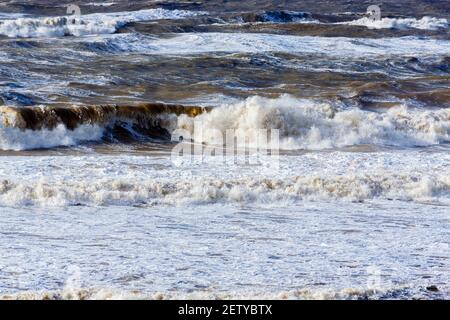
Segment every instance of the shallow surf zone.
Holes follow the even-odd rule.
[[[277,99],[253,97],[239,103],[212,108],[210,112],[201,114],[194,118],[181,115],[178,119],[177,127],[189,131],[194,137],[196,123],[205,133],[201,142],[214,144],[214,136],[206,134],[210,128],[218,130],[224,134],[227,130],[232,129],[242,133],[246,136],[255,136],[254,132],[259,129],[275,129],[279,131],[280,139],[280,148],[285,150],[300,149],[316,150],[358,145],[374,145],[403,147],[426,146],[450,142],[450,109],[426,110],[411,108],[404,104],[400,104],[386,110],[374,111],[362,110],[358,108],[348,108],[338,103],[307,100],[294,98],[288,95],[284,95]]]
[[[327,201],[362,202],[374,199],[450,204],[450,159],[447,151],[450,140],[450,109],[425,110],[401,105],[385,110],[373,111],[351,108],[337,104],[295,98],[286,95],[276,99],[257,97],[209,108],[182,105],[148,104],[137,106],[96,106],[1,108],[0,144],[3,150],[27,150],[71,145],[85,151],[78,156],[4,157],[0,174],[0,205],[32,207],[109,206],[175,206],[236,203],[240,204],[297,203],[304,201]],[[229,159],[217,134],[222,138],[230,130],[250,138],[261,130],[278,131],[280,151],[288,154],[259,161],[261,152],[249,149],[247,154],[235,154]],[[187,153],[181,155],[170,153],[179,132],[193,138],[193,143],[185,141]],[[117,156],[91,154],[93,145],[86,142],[95,142],[94,147],[106,143]],[[148,141],[168,147],[163,157],[145,151]],[[215,153],[191,154],[194,145],[215,146]],[[128,152],[137,144],[144,150],[133,155]],[[240,147],[252,147],[252,140],[248,139]],[[350,152],[337,151],[344,147],[355,148]]]
[[[212,288],[190,293],[176,292],[163,292],[147,293],[136,290],[129,292],[117,289],[93,289],[71,288],[65,288],[58,291],[24,292],[16,294],[4,295],[0,295],[0,300],[359,300],[394,299],[407,298],[413,290],[407,288],[385,289],[350,288],[337,291],[322,289],[307,289],[297,290],[275,293],[254,292],[250,291],[241,293],[225,292],[216,291]],[[415,290],[426,292],[424,288],[421,290]]]
[[[16,108],[12,107],[0,107],[0,148],[4,150],[24,150],[76,145],[89,142],[116,141],[124,140],[157,139],[170,141],[170,130],[174,130],[177,116],[184,114],[188,117],[194,117],[202,112],[206,112],[207,108],[190,106],[164,104],[160,103],[151,103],[132,106],[75,106],[61,107],[43,106]]]
[[[215,204],[175,207],[141,207],[137,206],[98,208],[88,207],[52,208],[2,207],[0,244],[3,254],[2,266],[1,299],[175,299],[180,298],[195,299],[267,298],[278,299],[430,299],[448,298],[449,294],[447,261],[449,254],[445,236],[449,226],[448,208],[437,204],[390,201],[370,201],[363,203],[334,202],[321,201],[287,206],[283,204],[255,205],[227,205]],[[28,255],[17,255],[18,247],[30,249]],[[97,159],[97,165],[113,160]],[[48,159],[42,159],[41,164],[48,163]]]
[[[277,130],[279,134],[279,145],[282,150],[317,150],[362,145],[408,147],[428,146],[444,144],[450,142],[450,108],[430,110],[410,107],[406,104],[399,104],[386,110],[371,111],[343,105],[341,103],[303,99],[297,99],[287,94],[275,99],[264,98],[255,96],[236,103],[226,103],[213,107],[201,107],[152,103],[135,106],[82,106],[60,107],[43,106],[37,107],[0,107],[0,149],[5,150],[24,150],[76,145],[91,142],[156,139],[169,142],[173,134],[179,131],[187,133],[195,142],[210,145],[223,144],[228,129],[250,139],[248,145],[253,146],[259,130]]]
[[[113,206],[128,207],[191,206],[217,204],[260,204],[283,203],[287,206],[306,201],[341,201],[345,203],[375,200],[393,200],[409,202],[450,205],[450,160],[448,152],[397,151],[393,152],[315,152],[297,156],[284,156],[279,158],[279,168],[275,169],[270,162],[250,166],[244,157],[236,159],[236,164],[228,164],[213,156],[199,160],[185,157],[178,163],[169,157],[147,156],[54,156],[36,157],[31,161],[29,157],[7,157],[2,160],[0,187],[0,205],[8,207],[66,207],[77,206],[98,207]]]

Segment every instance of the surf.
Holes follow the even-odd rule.
[[[450,109],[423,110],[399,103],[385,110],[365,110],[354,107],[347,107],[337,102],[295,98],[289,95],[283,95],[278,98],[251,97],[239,102],[222,104],[208,107],[157,103],[142,104],[134,106],[127,105],[71,106],[64,107],[46,106],[24,107],[0,107],[0,148],[4,150],[24,150],[36,148],[76,145],[85,141],[107,141],[158,139],[162,141],[170,141],[172,132],[179,130],[190,133],[191,137],[196,137],[195,128],[200,128],[205,133],[197,143],[217,144],[217,136],[207,132],[218,132],[224,135],[227,130],[236,130],[248,137],[256,136],[260,129],[279,131],[281,150],[318,150],[360,145],[366,145],[403,147],[422,147],[450,143]]]
[[[197,15],[203,13],[183,10],[147,9],[136,11],[105,13],[96,13],[78,16],[34,17],[27,17],[11,18],[0,20],[0,34],[9,37],[30,38],[53,37],[75,36],[77,37],[90,35],[109,34],[115,33],[118,29],[132,22],[157,20],[166,19],[181,19]]]

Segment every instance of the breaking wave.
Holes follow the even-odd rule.
[[[343,24],[357,26],[364,26],[373,29],[406,29],[437,30],[443,28],[447,28],[449,24],[448,20],[444,18],[440,18],[425,16],[420,19],[412,18],[383,18],[379,20],[375,20],[368,17],[364,17],[356,20],[340,22],[336,22],[333,24]],[[237,17],[232,17],[225,20],[228,22],[252,23],[257,22],[286,23],[326,23],[313,18],[312,14],[307,12],[285,11],[265,11],[265,12],[258,14],[253,13],[243,14]]]
[[[77,42],[91,52],[93,47],[102,48],[108,52],[116,53],[127,52],[137,52],[160,55],[190,55],[210,53],[255,53],[259,54],[267,52],[284,52],[292,54],[319,54],[335,57],[354,57],[393,56],[397,55],[408,56],[423,56],[448,55],[450,47],[450,42],[445,40],[428,39],[421,39],[417,37],[386,38],[380,39],[371,39],[340,37],[331,38],[327,37],[301,36],[270,34],[242,33],[187,33],[177,34],[171,37],[160,38],[138,34],[116,34],[108,36],[83,39]]]
[[[137,140],[141,137],[146,137],[170,140],[170,136],[167,130],[172,128],[177,116],[183,114],[192,117],[204,112],[206,108],[153,103],[134,106],[90,106],[56,107],[47,107],[43,106],[18,108],[6,107],[0,107],[0,150],[24,150],[76,145],[82,142],[99,141],[106,139],[111,140]]]
[[[340,22],[343,24],[358,26],[363,26],[367,27],[371,29],[406,29],[410,28],[426,30],[435,30],[448,27],[449,23],[447,19],[443,18],[428,17],[424,17],[420,19],[410,18],[383,18],[379,20],[372,19],[365,17],[360,19],[352,21],[346,22]]]
[[[169,140],[174,130],[182,130],[189,133],[198,143],[218,144],[216,132],[221,132],[223,137],[227,130],[234,130],[249,138],[250,146],[260,129],[279,130],[281,148],[286,150],[299,149],[317,150],[358,145],[371,145],[407,147],[427,146],[450,142],[450,108],[427,110],[410,108],[406,105],[399,105],[384,111],[369,111],[356,108],[341,107],[335,103],[296,99],[287,94],[275,99],[252,97],[241,102],[222,105],[214,108],[192,107],[179,105],[149,104],[137,106],[93,106],[89,107],[77,106],[64,108],[48,107],[28,107],[22,108],[0,107],[0,148],[4,150],[21,150],[73,145],[81,141],[98,141],[110,132],[117,133],[112,139],[128,134],[128,138],[135,138],[139,136]],[[200,128],[204,134],[200,136],[193,130]]]
[[[84,15],[79,17],[73,16],[53,17],[31,18],[21,18],[0,20],[0,35],[11,37],[31,38],[48,37],[77,36],[105,34],[110,34],[115,32],[121,27],[131,22],[157,20],[164,19],[180,19],[197,15],[203,13],[181,10],[149,9],[139,11],[108,13],[100,13]]]
[[[294,203],[298,201],[313,201],[340,200],[361,202],[375,199],[439,203],[450,206],[450,179],[447,172],[429,174],[425,173],[396,173],[379,171],[374,173],[359,173],[333,176],[317,175],[296,176],[281,179],[251,177],[236,179],[211,178],[205,177],[186,180],[166,181],[155,178],[139,179],[123,178],[116,179],[101,177],[94,181],[79,181],[59,179],[54,180],[16,181],[12,179],[1,179],[0,184],[0,205],[5,206],[27,206],[50,207],[81,206],[143,206],[170,205],[201,205],[215,203],[257,203],[261,204],[284,203]]]
[[[104,128],[97,125],[82,125],[73,130],[70,130],[61,123],[51,130],[47,129],[39,130],[35,131],[29,130],[24,131],[19,129],[8,127],[0,127],[0,148],[3,150],[17,150],[44,149],[56,147],[69,146],[73,146],[92,141],[99,141],[102,139],[104,132]]]
[[[136,290],[130,291],[106,288],[66,288],[59,290],[49,291],[25,292],[14,294],[5,294],[0,296],[0,300],[181,300],[251,300],[255,299],[262,300],[349,300],[386,299],[397,299],[401,297],[407,297],[411,294],[407,288],[398,287],[400,288],[386,289],[348,288],[340,290],[322,289],[304,289],[271,293],[247,291],[249,292],[224,292],[213,290],[194,291],[190,293],[176,292],[163,292],[147,293]]]
[[[287,95],[275,99],[269,99],[258,97],[252,97],[240,103],[213,108],[210,112],[202,114],[195,118],[181,115],[178,119],[178,129],[188,130],[193,135],[196,122],[205,132],[200,142],[215,144],[214,135],[209,135],[208,130],[214,129],[224,133],[229,129],[238,130],[248,137],[256,136],[255,132],[259,129],[278,129],[281,138],[280,145],[282,149],[323,149],[365,144],[403,147],[426,146],[450,141],[450,108],[431,111],[412,109],[404,105],[394,107],[385,112],[376,112],[366,111],[356,108],[345,109],[336,107],[331,103],[321,103],[308,100],[300,100]]]

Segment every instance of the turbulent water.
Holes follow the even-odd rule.
[[[219,1],[44,1],[4,1],[0,2],[0,242],[0,297],[6,299],[160,299],[183,298],[369,299],[450,299],[450,38],[448,1],[381,1],[381,20],[366,16],[370,1]],[[244,134],[250,140],[237,142],[236,148],[251,147],[227,160],[226,133],[231,130]],[[256,134],[262,130],[278,134],[276,154],[272,140],[263,140],[271,154],[262,153]],[[187,150],[200,150],[204,155],[174,157],[172,150],[180,146]]]

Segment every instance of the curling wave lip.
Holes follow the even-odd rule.
[[[208,108],[191,106],[173,105],[158,103],[151,103],[132,106],[119,106],[115,105],[103,106],[80,106],[58,107],[44,106],[16,108],[12,107],[0,107],[0,148],[4,150],[23,150],[77,145],[88,142],[99,142],[103,140],[139,139],[139,135],[151,138],[170,140],[170,134],[167,130],[175,126],[173,118],[183,114],[193,117],[208,110]]]

